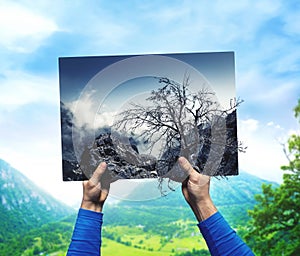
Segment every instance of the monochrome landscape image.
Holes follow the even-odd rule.
[[[112,180],[129,179],[167,179],[173,182],[181,182],[186,178],[186,174],[182,173],[176,163],[179,156],[185,156],[193,165],[196,170],[211,176],[238,175],[238,151],[242,150],[237,138],[237,128],[236,111],[241,101],[236,98],[235,91],[234,52],[213,52],[211,53],[189,53],[171,54],[83,57],[59,57],[62,156],[63,166],[63,181],[75,181],[88,179],[101,161],[107,162],[109,176]]]

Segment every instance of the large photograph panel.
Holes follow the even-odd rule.
[[[60,84],[63,181],[88,179],[101,161],[107,162],[109,174],[115,179],[169,178],[175,181],[182,181],[185,177],[176,164],[178,156],[185,156],[199,172],[212,176],[238,175],[238,148],[236,116],[235,73],[234,52],[215,52],[213,53],[192,53],[86,57],[73,57],[59,58],[59,70]]]

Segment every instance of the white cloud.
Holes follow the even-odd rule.
[[[245,120],[241,120],[239,123],[239,130],[243,133],[249,134],[250,133],[255,132],[258,128],[259,123],[258,120],[252,119],[249,119]]]
[[[116,112],[112,111],[106,111],[104,112],[99,110],[99,103],[94,97],[94,91],[85,94],[78,100],[74,101],[70,103],[66,103],[67,107],[71,110],[74,116],[75,125],[79,128],[84,127],[94,130],[101,127],[106,126],[112,126],[113,122]]]
[[[114,122],[115,114],[116,116],[117,112],[106,112],[98,114],[97,114],[95,118],[94,126],[95,128],[99,128],[105,126],[112,126]]]
[[[245,100],[246,104],[249,102],[257,104],[257,106],[270,104],[268,105],[276,104],[281,106],[281,109],[287,109],[282,107],[283,105],[288,106],[296,104],[297,95],[300,92],[298,84],[299,82],[297,79],[293,78],[288,79],[275,76],[271,74],[264,74],[264,69],[259,67],[254,66],[243,72],[239,72],[237,75],[237,87],[238,95]],[[295,101],[291,102],[292,99],[295,98]],[[293,108],[289,107],[289,111]]]
[[[243,142],[243,145],[247,147],[246,153],[239,153],[239,163],[240,169],[246,171],[264,179],[281,182],[283,173],[279,167],[287,163],[287,160],[284,155],[282,143],[286,143],[286,135],[282,136],[287,133],[271,121],[265,125],[261,124],[256,120],[249,119],[247,120],[240,120],[238,124],[238,130],[239,140]]]
[[[81,96],[80,100],[76,100],[70,103],[65,104],[67,105],[67,106],[71,111],[74,115],[74,119],[75,125],[79,128],[87,125],[87,128],[93,129],[93,125],[96,111],[98,107],[97,103],[93,100],[93,97],[94,91],[90,91],[89,93],[84,94],[84,96]]]
[[[192,10],[191,6],[190,5],[185,3],[185,2],[180,3],[182,4],[171,6],[163,6],[154,12],[150,12],[149,9],[153,9],[154,5],[150,3],[147,5],[143,7],[143,13],[145,13],[144,17],[149,21],[153,22],[155,25],[155,23],[159,23],[162,25],[174,24],[174,22],[182,21],[183,22],[190,17]]]
[[[253,3],[253,1],[227,1],[207,2],[204,4],[200,1],[184,1],[174,6],[162,6],[154,12],[147,12],[145,18],[150,18],[154,25],[159,25],[158,31],[165,30],[165,33],[161,33],[159,39],[170,38],[166,42],[172,42],[171,46],[177,41],[181,42],[185,41],[185,45],[192,46],[194,42],[198,49],[204,49],[220,48],[233,43],[238,47],[240,43],[254,39],[262,24],[280,13],[281,9],[280,1],[261,1],[258,3]],[[150,5],[149,8],[156,8]],[[186,40],[179,40],[183,38]]]
[[[273,129],[282,130],[283,130],[283,129],[280,124],[276,124],[275,122],[271,121],[266,124],[266,125],[273,128]]]
[[[287,14],[283,16],[284,18],[284,22],[285,22],[284,26],[284,30],[285,30],[287,34],[292,35],[299,35],[300,33],[300,12],[299,8],[295,8],[292,12],[285,13]]]
[[[95,19],[95,24],[97,24],[97,26],[91,26],[89,30],[88,31],[89,34],[93,34],[94,36],[93,40],[91,45],[94,47],[100,47],[98,46],[108,45],[116,47],[117,46],[123,45],[125,40],[133,36],[133,31],[136,30],[135,26],[131,24],[119,24],[112,22],[104,22],[100,24]]]
[[[5,123],[0,126],[1,141],[0,150],[0,157],[11,164],[14,167],[23,173],[32,180],[39,186],[59,198],[58,194],[62,192],[57,189],[62,180],[60,137],[60,130],[59,123],[58,108],[51,111],[46,107],[45,109],[42,105],[35,105],[36,109],[37,110],[26,113],[21,109],[17,109],[11,112],[6,118]],[[26,108],[31,105],[29,103]]]
[[[39,14],[30,10],[23,6],[9,1],[0,1],[0,35],[1,39],[0,44],[1,45],[12,51],[19,52],[24,52],[26,53],[34,51],[43,41],[53,33],[58,30],[57,25],[51,19],[46,18],[44,14]]]
[[[268,73],[273,73],[296,72],[299,68],[299,61],[300,55],[298,49],[298,41],[293,39],[289,36],[283,36],[273,32],[268,32],[260,37],[255,50],[254,55],[261,64],[261,69]]]
[[[47,78],[39,76],[32,75],[21,71],[5,71],[5,77],[1,79],[0,90],[0,106],[1,110],[5,110],[9,112],[21,106],[35,102],[38,102],[55,104],[59,101],[58,88],[58,82],[56,78]]]
[[[295,135],[296,135],[300,136],[300,127],[298,130],[292,129],[291,128],[288,132],[288,136]]]

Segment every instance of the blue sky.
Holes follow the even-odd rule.
[[[40,186],[58,198],[71,203],[81,192],[81,184],[67,184],[61,182],[58,62],[58,57],[67,56],[83,56],[123,54],[228,51],[234,51],[236,62],[236,79],[237,95],[245,101],[239,108],[239,137],[248,147],[247,153],[240,155],[240,169],[266,179],[281,181],[282,173],[279,167],[286,162],[281,145],[291,133],[299,133],[299,126],[293,116],[292,110],[300,96],[300,1],[267,0],[257,1],[162,1],[57,1],[34,1],[22,0],[10,1],[0,0],[0,157],[25,174]]]

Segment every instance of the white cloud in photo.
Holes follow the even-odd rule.
[[[115,117],[117,113],[118,112],[103,112],[105,113],[100,113],[96,115],[95,119],[94,126],[95,129],[100,128],[106,126],[112,126],[114,123]]]
[[[74,115],[74,122],[75,126],[79,129],[84,127],[88,129],[95,130],[102,127],[107,126],[112,126],[116,112],[114,111],[101,111],[105,107],[100,108],[98,100],[94,98],[94,91],[86,93],[77,100],[66,104],[66,105]]]
[[[66,103],[66,105],[71,111],[74,115],[74,123],[76,127],[80,128],[86,126],[86,128],[93,129],[93,125],[96,111],[97,111],[98,106],[97,102],[94,101],[93,97],[94,91],[90,91],[89,93],[85,93],[80,99],[69,103]]]

